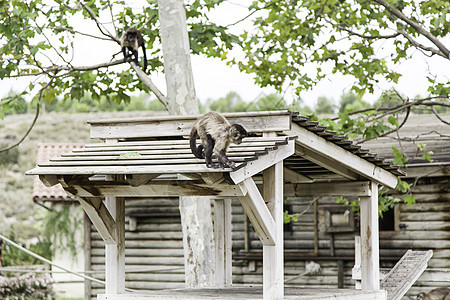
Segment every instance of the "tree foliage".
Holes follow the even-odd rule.
[[[1,0],[0,37],[0,78],[36,77],[20,95],[21,96],[46,87],[38,99],[50,102],[57,96],[61,96],[65,99],[81,99],[86,93],[99,102],[102,97],[118,103],[130,101],[130,92],[148,89],[138,77],[126,68],[116,66],[126,63],[120,54],[117,59],[120,49],[119,39],[123,31],[130,27],[139,28],[145,38],[150,73],[163,68],[158,19],[157,1],[150,1],[141,9],[133,9],[125,5],[123,1],[73,1],[59,0],[52,2],[37,0],[17,1],[7,1]],[[221,57],[238,37],[225,33],[225,28],[209,22],[206,13],[221,1],[208,0],[204,1],[196,0],[186,5],[191,49],[194,54],[204,54],[210,57]],[[104,61],[88,66],[77,66],[79,49],[74,41],[79,38],[94,43],[101,41],[117,52],[111,57],[104,57]],[[3,98],[0,108],[0,117],[12,107],[16,102]],[[90,26],[86,28],[80,24],[93,24],[95,31]],[[91,51],[101,51],[101,47],[96,49],[94,44]]]
[[[254,23],[258,30],[245,32],[242,36],[243,48],[246,54],[246,61],[236,62],[243,71],[256,74],[256,80],[263,86],[271,85],[281,90],[289,84],[299,91],[308,89],[331,73],[352,76],[355,81],[354,90],[359,94],[372,93],[376,84],[382,79],[397,83],[401,75],[395,71],[395,67],[411,57],[415,49],[427,56],[439,56],[444,60],[450,60],[450,52],[443,42],[449,33],[450,2],[443,0],[432,1],[392,0],[351,1],[335,0],[311,1],[280,1],[262,0],[253,2],[251,9],[259,11],[261,16],[256,19]],[[450,86],[447,80],[440,81],[428,74],[430,84],[429,93],[438,96],[449,95]]]

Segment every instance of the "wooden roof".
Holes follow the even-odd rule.
[[[407,168],[405,177],[423,177],[425,173],[428,176],[449,176],[450,162],[450,126],[445,124],[432,114],[415,115],[411,114],[405,124],[399,129],[398,133],[394,133],[384,137],[368,141],[363,143],[363,147],[367,147],[386,158],[386,162],[392,162],[394,155],[392,148],[394,146],[403,152],[408,159],[406,164]],[[425,151],[432,151],[431,161],[422,158],[423,152],[418,150],[418,144],[425,144]],[[440,116],[450,122],[450,114]],[[400,116],[399,122],[402,123],[404,116]]]
[[[154,178],[160,174],[185,174],[194,179],[205,179],[205,174],[222,175],[236,184],[247,178],[259,173],[275,162],[284,160],[285,172],[285,180],[292,182],[309,182],[325,180],[372,180],[384,185],[395,187],[396,177],[401,174],[398,168],[341,136],[295,112],[283,111],[239,113],[224,114],[231,123],[240,123],[251,135],[240,145],[231,145],[226,155],[237,164],[235,169],[212,169],[205,166],[204,160],[195,158],[190,151],[187,138],[193,123],[199,116],[174,116],[90,121],[91,138],[104,139],[107,143],[90,143],[84,147],[51,159],[49,162],[39,163],[37,167],[26,173],[30,175],[55,176],[64,176],[68,175],[90,177],[94,175],[124,175],[130,178],[134,175],[150,175]]]

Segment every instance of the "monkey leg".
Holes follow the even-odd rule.
[[[219,161],[219,166],[222,168],[227,168],[225,167],[233,168],[235,167],[235,163],[231,161],[230,161],[226,155],[226,153],[225,149],[217,149],[215,146],[214,153]]]
[[[138,51],[133,49],[134,62],[139,66],[138,57]]]
[[[215,147],[215,142],[213,138],[209,135],[207,135],[206,138],[206,144],[204,148],[204,154],[207,168],[218,168],[218,166],[217,164],[213,164],[212,159],[213,151]]]
[[[200,144],[197,148],[197,153],[198,153],[204,158],[205,158],[204,147],[204,146]]]

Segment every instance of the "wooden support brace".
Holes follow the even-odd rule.
[[[116,244],[116,223],[101,199],[99,198],[85,198],[77,197],[80,203],[99,233],[106,244]]]
[[[239,185],[243,192],[245,196],[239,196],[238,198],[253,226],[263,244],[264,245],[275,246],[275,223],[274,219],[268,209],[255,183],[252,178],[247,178],[243,181]]]
[[[287,144],[278,146],[279,148],[273,151],[270,151],[267,155],[261,156],[258,160],[249,162],[242,168],[230,173],[230,177],[236,185],[247,178],[250,178],[254,175],[270,167],[277,163],[282,161],[286,158],[294,154],[295,148],[295,140],[289,140]]]
[[[376,182],[371,182],[371,196],[360,198],[360,213],[361,249],[361,290],[380,290],[379,260],[379,241],[378,218],[378,186]]]

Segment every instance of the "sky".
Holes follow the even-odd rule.
[[[224,96],[231,91],[235,91],[246,101],[252,101],[263,94],[275,93],[274,88],[261,88],[254,84],[254,78],[249,74],[241,73],[236,66],[228,66],[225,61],[197,56],[191,56],[196,93],[199,100],[203,102],[209,99],[217,99]],[[427,58],[417,51],[414,55],[414,59],[399,66],[394,70],[404,74],[395,88],[403,94],[411,98],[417,95],[426,95],[427,81],[424,75],[430,69],[433,74],[438,74],[448,79],[450,67],[450,61],[437,57]],[[311,90],[301,92],[300,96],[306,105],[313,107],[318,97],[324,96],[338,102],[342,93],[349,91],[352,85],[352,79],[339,75],[330,75]],[[118,45],[105,49],[104,45],[99,44],[95,41],[86,38],[76,41],[77,48],[75,65],[90,65],[109,60],[112,55],[120,50]],[[211,20],[221,25],[233,24],[247,15],[246,5],[252,1],[244,0],[231,0],[223,3],[212,13]],[[0,84],[0,96],[5,96],[10,90],[21,91],[26,85],[25,80],[2,80]],[[363,97],[366,101],[373,102],[380,96],[383,91],[394,87],[391,83],[381,82],[373,94],[367,94]],[[149,76],[164,94],[166,92],[164,74],[149,74]],[[243,28],[251,28],[250,18],[232,28],[237,32]],[[288,103],[298,96],[288,89],[284,95]],[[139,0],[126,1],[134,9],[143,3]]]

